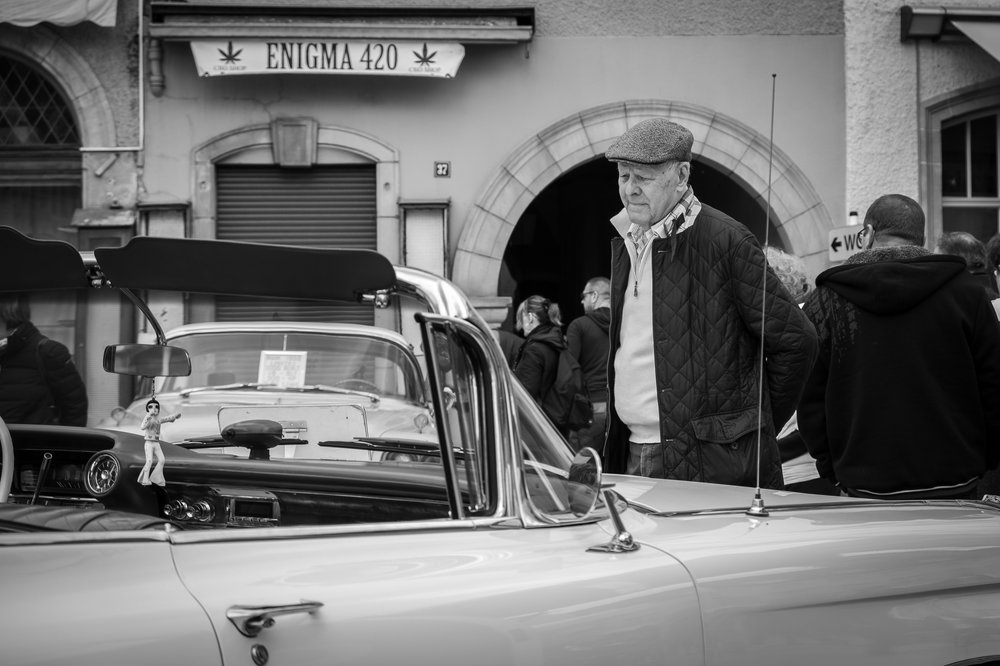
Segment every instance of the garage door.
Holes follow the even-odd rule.
[[[376,249],[376,188],[375,165],[352,165],[319,166],[308,169],[290,169],[267,165],[217,165],[217,239],[316,247]],[[268,320],[373,323],[372,305],[359,304],[332,305],[313,301],[243,299],[235,297],[217,297],[216,302],[216,320],[221,321]]]

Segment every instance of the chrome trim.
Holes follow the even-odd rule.
[[[0,548],[40,545],[63,544],[151,542],[170,542],[173,533],[166,529],[150,529],[138,531],[132,530],[101,532],[41,532],[19,533],[4,533],[0,543]]]
[[[269,491],[260,491],[256,493],[246,492],[241,494],[231,495],[219,493],[219,497],[224,500],[226,513],[227,526],[244,528],[249,527],[274,527],[280,525],[280,503],[276,496]],[[236,506],[238,502],[248,502],[270,507],[271,515],[267,517],[241,516],[236,513]]]
[[[496,526],[507,527],[507,518],[481,518],[457,520],[448,518],[405,522],[287,527],[276,529],[269,527],[256,527],[233,530],[207,530],[175,531],[170,534],[170,542],[176,545],[272,540],[302,539],[365,534],[382,534],[445,531],[466,531]]]
[[[605,505],[609,512],[615,527],[615,532],[607,543],[595,545],[587,548],[587,552],[622,553],[633,552],[639,549],[640,545],[636,543],[632,535],[625,527],[616,506],[616,493],[609,487],[602,488]]]
[[[464,293],[451,282],[421,270],[408,267],[395,266],[398,293],[412,297],[427,304],[435,314],[461,319],[479,332],[479,339],[490,357],[491,374],[495,382],[495,390],[492,404],[487,406],[496,417],[493,435],[496,439],[499,490],[497,516],[517,517],[525,527],[582,524],[594,521],[593,517],[582,516],[579,521],[553,521],[537,512],[529,500],[523,470],[523,461],[520,449],[520,434],[516,415],[515,394],[512,373],[490,327],[468,300]]]
[[[84,472],[84,487],[89,493],[98,497],[104,497],[113,490],[121,479],[121,463],[115,455],[107,451],[101,451],[91,457],[85,465]],[[108,476],[107,483],[99,486],[98,480],[91,478],[101,470],[99,468],[106,462],[110,462],[111,467],[107,470]]]
[[[286,332],[291,333],[314,333],[328,335],[343,335],[353,337],[367,337],[394,342],[406,348],[412,347],[403,335],[394,330],[360,324],[287,321],[255,321],[253,322],[210,322],[186,324],[173,328],[166,332],[166,339],[168,343],[179,337],[198,334],[246,332],[251,333],[265,332],[272,333]]]
[[[313,614],[325,605],[321,602],[302,600],[301,603],[284,605],[262,606],[232,606],[227,609],[226,616],[242,635],[249,637],[255,637],[264,629],[274,626],[276,616],[304,613]]]
[[[151,325],[154,331],[157,345],[166,345],[165,335],[161,325],[158,319],[153,314],[146,303],[135,294],[132,289],[125,287],[118,289],[133,305],[144,317],[147,322]]]

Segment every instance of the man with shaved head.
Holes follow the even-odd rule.
[[[967,272],[965,260],[958,256],[932,253],[925,248],[924,214],[918,202],[902,194],[887,194],[873,201],[864,218],[867,249],[817,276],[817,288],[807,298],[803,308],[819,333],[820,353],[798,409],[798,426],[821,477],[835,484],[847,495],[883,499],[974,499],[979,478],[1000,461],[1000,326],[982,286]]]

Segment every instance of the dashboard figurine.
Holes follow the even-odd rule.
[[[181,417],[180,412],[166,417],[159,417],[160,405],[156,398],[151,398],[146,404],[146,414],[139,427],[144,431],[145,441],[144,445],[145,457],[145,463],[138,478],[140,484],[146,486],[153,484],[164,486],[165,482],[163,471],[165,459],[160,443],[160,424],[175,421]],[[154,456],[156,461],[153,467]]]

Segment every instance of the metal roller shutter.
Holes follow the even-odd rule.
[[[374,164],[320,166],[308,169],[285,169],[269,165],[220,165],[216,167],[217,239],[304,246],[376,249],[376,183]],[[313,301],[267,300],[220,296],[216,298],[216,320],[223,321],[268,320],[374,323],[371,304],[330,305]]]

